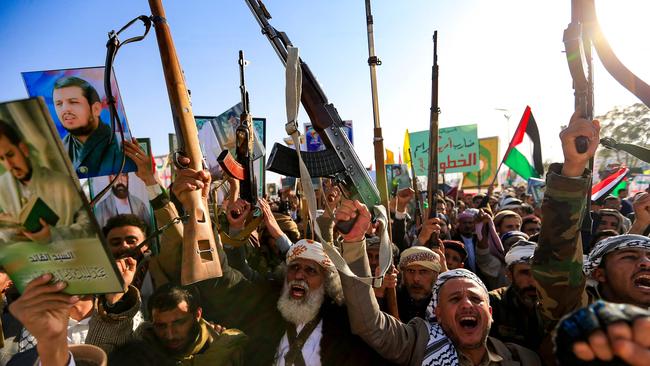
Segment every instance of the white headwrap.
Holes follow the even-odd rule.
[[[598,242],[594,248],[592,249],[583,265],[583,270],[586,276],[589,278],[594,270],[599,267],[604,256],[614,251],[625,249],[641,249],[650,250],[650,238],[640,235],[628,234],[626,235],[620,235],[607,238]]]
[[[305,239],[303,239],[292,245],[287,254],[286,259],[286,264],[288,265],[295,260],[299,258],[312,260],[316,262],[324,268],[331,271],[337,271],[333,263],[330,259],[328,255],[324,252],[322,244],[316,241]]]
[[[505,262],[508,267],[514,264],[521,263],[530,263],[537,245],[536,243],[524,240],[519,240],[512,246],[505,256]]]

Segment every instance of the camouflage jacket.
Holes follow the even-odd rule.
[[[545,329],[550,332],[563,316],[589,303],[588,295],[585,289],[586,279],[583,273],[583,250],[580,235],[581,222],[586,205],[586,197],[587,191],[590,187],[590,178],[587,172],[580,177],[573,178],[560,175],[562,164],[552,164],[547,175],[546,188],[542,206],[542,213],[543,217],[539,243],[534,255],[532,269],[533,275],[537,282],[541,313]]]

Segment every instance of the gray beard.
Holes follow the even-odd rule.
[[[306,281],[293,281],[289,283],[285,281],[282,292],[277,304],[277,307],[285,320],[296,325],[307,323],[317,316],[324,301],[325,293],[325,286],[321,285],[318,290],[310,290]],[[298,284],[304,287],[306,291],[304,299],[298,300],[292,298],[290,294],[290,286],[294,284]]]

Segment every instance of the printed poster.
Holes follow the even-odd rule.
[[[305,144],[308,152],[312,152],[317,151],[321,151],[326,149],[325,145],[311,123],[304,123],[305,131]],[[353,127],[352,120],[345,120],[343,129],[344,129],[351,144],[354,146],[353,137]]]
[[[84,294],[123,292],[123,283],[108,249],[99,233],[99,228],[80,186],[69,160],[66,156],[53,121],[42,98],[33,98],[0,104],[0,149],[2,156],[0,163],[0,264],[21,292],[31,280],[45,273],[51,273],[55,279],[67,282],[66,293],[79,295]]]
[[[64,150],[68,155],[79,178],[85,178],[119,173],[123,158],[127,158],[123,172],[132,172],[136,170],[135,163],[123,155],[121,143],[122,139],[119,129],[123,131],[125,140],[131,140],[131,135],[114,73],[111,71],[111,84],[116,103],[117,115],[120,122],[117,126],[117,130],[113,133],[107,99],[104,90],[104,67],[85,68],[26,72],[21,73],[30,97],[43,97],[64,146]]]

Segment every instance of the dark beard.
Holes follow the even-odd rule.
[[[20,178],[20,182],[24,184],[29,183],[33,174],[33,170],[29,161],[28,164],[28,171],[26,175],[21,179]]]
[[[118,183],[111,187],[112,192],[117,198],[124,199],[128,197],[128,189],[124,184],[120,183]]]
[[[538,300],[537,296],[533,297],[527,295],[527,294],[529,290],[536,291],[535,287],[532,286],[528,287],[522,289],[516,286],[515,287],[515,292],[517,296],[522,303],[522,304],[528,308],[533,308],[536,304]]]
[[[95,130],[96,126],[95,120],[94,116],[91,116],[85,126],[81,126],[73,129],[68,129],[66,128],[67,131],[74,136],[88,136]]]

